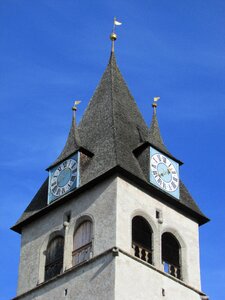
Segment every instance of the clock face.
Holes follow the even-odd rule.
[[[50,170],[49,183],[49,202],[50,202],[61,196],[62,196],[70,191],[76,187],[77,187],[78,177],[78,155],[76,155],[66,160],[57,166]]]
[[[151,148],[150,153],[151,153],[150,164],[150,181],[155,185],[167,192],[178,198],[179,198],[179,167],[178,163],[177,163],[163,154],[153,148]]]

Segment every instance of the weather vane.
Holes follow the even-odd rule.
[[[115,17],[114,16],[113,27],[112,32],[110,36],[110,38],[112,42],[112,52],[114,52],[114,43],[117,38],[117,34],[115,32],[116,26],[119,26],[123,24],[115,19],[117,18]]]
[[[154,97],[153,100],[152,106],[154,110],[154,113],[156,113],[157,103],[158,100],[160,100],[160,97],[158,96],[156,97]]]
[[[80,100],[76,100],[75,99],[74,104],[72,108],[74,119],[75,123],[76,121],[76,116],[77,106],[82,102]]]

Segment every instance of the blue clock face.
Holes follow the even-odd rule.
[[[79,158],[78,154],[77,154],[72,157],[66,160],[57,166],[50,170],[49,183],[49,191],[48,198],[49,202],[50,202],[61,196],[62,196],[78,186],[78,176],[79,170],[78,166]]]
[[[150,181],[155,185],[170,194],[176,197],[177,198],[179,198],[179,167],[178,163],[177,163],[163,154],[151,147],[150,150]]]

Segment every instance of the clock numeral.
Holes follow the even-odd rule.
[[[67,186],[65,188],[66,191],[69,191],[70,189],[70,185],[67,184]]]
[[[62,171],[62,167],[60,165],[58,168],[59,173],[60,172]]]
[[[162,183],[162,179],[160,178],[159,177],[157,181],[158,183],[159,184],[161,185]]]
[[[155,170],[156,169],[156,165],[152,164],[152,166]]]
[[[167,160],[166,157],[163,156],[162,159],[165,164]]]
[[[66,163],[67,161],[67,168],[71,168],[70,167],[71,160],[67,160]]]
[[[174,189],[176,188],[176,185],[172,180],[171,184]]]
[[[178,182],[178,179],[175,177],[173,177],[173,181]]]
[[[165,183],[163,181],[163,188],[166,189],[167,188]]]
[[[176,170],[175,172],[173,169],[172,174],[176,174]]]
[[[61,193],[64,194],[65,192],[65,188],[62,188]]]
[[[77,169],[73,169],[75,170],[72,170],[72,175],[76,176],[77,174]]]
[[[156,176],[158,176],[158,172],[157,171],[153,171],[153,175]]]
[[[53,193],[55,193],[57,189],[57,186],[55,186],[52,190]]]
[[[159,162],[153,157],[153,160],[157,163]]]
[[[159,162],[161,162],[161,155],[157,155]]]
[[[77,163],[76,161],[71,167],[71,169],[74,169],[76,167]]]
[[[71,181],[74,181],[76,178],[76,176],[72,176],[71,179]]]
[[[55,181],[51,183],[51,187],[53,188],[56,184],[57,186],[57,181]]]
[[[64,168],[68,167],[67,166],[67,161],[64,161],[63,164]]]

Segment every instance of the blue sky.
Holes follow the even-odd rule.
[[[82,99],[77,116],[79,121],[101,77],[109,59],[110,49],[109,35],[111,31],[113,17],[116,16],[124,24],[117,28],[116,56],[119,67],[147,123],[150,124],[152,114],[151,99],[159,94],[161,98],[158,109],[158,117],[163,138],[170,152],[185,163],[180,170],[182,179],[203,211],[212,221],[200,228],[202,285],[202,289],[214,300],[222,299],[225,276],[224,252],[225,244],[224,221],[225,198],[224,185],[224,160],[225,146],[224,139],[225,87],[224,80],[225,58],[225,2],[221,0],[191,0],[187,1],[171,0],[115,1],[37,0],[0,0],[0,131],[0,152],[1,188],[0,217],[0,254],[1,276],[0,299],[9,299],[15,295],[17,282],[20,241],[20,236],[9,230],[26,207],[47,175],[46,169],[54,160],[63,148],[71,122],[71,109],[74,99]]]

